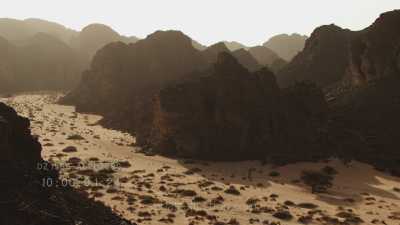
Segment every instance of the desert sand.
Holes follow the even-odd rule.
[[[103,202],[125,218],[139,224],[297,224],[301,223],[318,224],[377,224],[400,225],[400,179],[378,171],[368,165],[357,162],[343,163],[339,160],[335,159],[317,163],[300,163],[279,167],[271,165],[264,165],[256,161],[234,162],[206,162],[146,155],[142,154],[134,144],[136,139],[129,134],[104,128],[96,123],[102,118],[95,115],[75,113],[74,107],[58,105],[56,101],[63,95],[55,93],[35,93],[18,95],[0,99],[13,107],[22,115],[30,118],[33,134],[38,136],[43,147],[42,156],[59,168],[63,183],[57,185],[70,185],[85,192],[96,200]],[[303,170],[320,170],[327,166],[338,171],[334,176],[333,185],[326,193],[312,194],[310,187],[299,181]],[[38,169],[46,169],[47,165],[38,165]],[[44,186],[54,184],[44,182]]]

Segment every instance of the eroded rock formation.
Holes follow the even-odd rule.
[[[145,142],[149,147],[160,153],[197,158],[227,160],[258,159],[285,157],[288,161],[292,158],[310,159],[316,156],[312,149],[317,146],[318,133],[316,127],[321,126],[327,108],[321,91],[313,86],[299,86],[289,90],[280,90],[276,82],[274,74],[265,68],[254,73],[250,72],[228,53],[221,53],[211,73],[203,76],[162,89],[156,97],[154,103],[154,114],[150,135]]]

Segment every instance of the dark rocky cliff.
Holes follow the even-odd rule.
[[[310,80],[322,87],[330,85],[341,80],[344,76],[348,65],[349,45],[352,34],[350,30],[345,30],[335,25],[328,25],[317,28],[306,42],[305,49],[295,56],[291,62],[278,72],[277,76],[278,82],[281,87],[286,87],[291,85],[298,81]]]
[[[317,127],[322,126],[327,108],[321,91],[312,86],[295,87],[290,90],[280,90],[275,80],[274,74],[265,68],[253,73],[241,66],[235,58],[227,53],[221,53],[211,73],[201,77],[162,89],[154,100],[154,115],[151,136],[145,141],[148,147],[165,154],[208,159],[230,160],[261,159],[283,157],[289,160],[294,158],[307,160],[325,154],[322,152],[316,153],[318,134]]]

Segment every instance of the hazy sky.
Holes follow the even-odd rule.
[[[1,0],[0,17],[5,17],[21,19],[30,18],[40,18],[60,23],[68,27],[79,30],[88,24],[95,22],[108,24],[121,34],[143,37],[157,30],[175,29],[183,31],[194,39],[206,44],[210,44],[222,40],[235,40],[248,45],[260,44],[275,34],[284,33],[299,33],[309,35],[316,26],[334,23],[340,26],[356,30],[363,28],[372,23],[382,12],[400,8],[400,0],[274,0],[196,0],[105,0]]]

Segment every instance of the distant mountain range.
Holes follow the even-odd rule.
[[[92,57],[98,50],[110,42],[121,41],[127,43],[133,43],[139,40],[137,37],[126,37],[120,35],[109,27],[101,24],[92,24],[86,27],[80,32],[69,29],[59,24],[38,19],[14,20],[16,19],[0,19],[0,30],[1,44],[2,48],[8,50],[2,52],[2,62],[0,62],[0,69],[1,91],[28,91],[46,89],[67,90],[72,88],[80,81],[81,73],[88,68]]]

